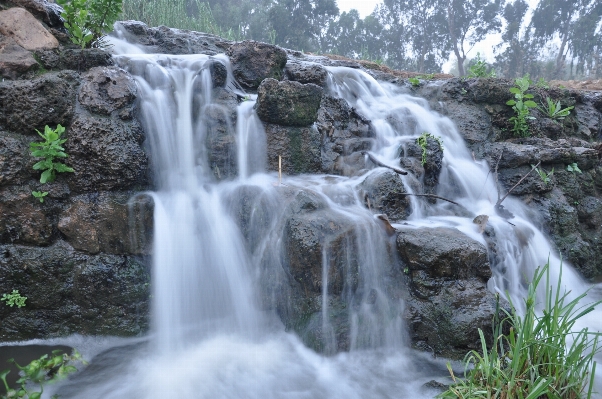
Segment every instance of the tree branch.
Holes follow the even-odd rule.
[[[534,170],[541,164],[540,160],[536,165],[532,167],[532,169],[521,178],[502,198],[498,200],[495,206],[497,207],[501,205],[501,204],[508,195]]]
[[[374,164],[378,166],[387,168],[392,170],[396,173],[402,175],[407,175],[408,173],[409,172],[403,170],[383,163],[377,159],[373,155],[366,151],[362,151],[361,154],[367,156]]]
[[[432,194],[422,194],[404,193],[396,193],[396,195],[409,195],[421,197],[425,197],[438,199],[446,201],[456,205],[464,208],[462,205],[452,200],[439,196]]]

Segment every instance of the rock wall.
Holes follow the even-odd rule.
[[[60,43],[55,47],[30,50],[9,36],[0,37],[7,44],[1,51],[14,51],[24,60],[18,67],[0,60],[0,71],[5,78],[0,87],[0,294],[16,289],[29,298],[25,309],[0,306],[0,340],[11,340],[73,333],[128,335],[144,333],[148,325],[149,270],[146,257],[149,252],[152,202],[139,193],[152,187],[142,130],[136,116],[136,87],[128,73],[112,65],[110,56],[98,49],[82,50],[68,44],[50,4],[42,0],[0,1],[2,7],[25,6]],[[513,193],[534,206],[533,217],[555,242],[561,252],[590,279],[602,274],[602,246],[597,244],[602,235],[602,167],[599,160],[602,110],[601,94],[555,89],[537,91],[537,102],[546,94],[576,108],[561,124],[540,115],[532,124],[533,138],[512,139],[508,120],[512,111],[506,104],[512,82],[496,79],[449,80],[413,87],[407,80],[376,70],[367,70],[377,78],[393,83],[410,93],[428,99],[434,109],[449,116],[457,125],[476,157],[498,165],[499,182],[506,191],[540,159],[545,170],[555,170],[551,183],[545,184],[533,173]],[[268,170],[277,171],[278,154],[284,155],[283,170],[286,174],[321,173],[349,176],[377,167],[365,154],[376,138],[370,121],[342,100],[325,92],[328,66],[362,67],[353,61],[314,56],[251,41],[236,44],[211,35],[165,28],[151,28],[132,20],[121,24],[126,37],[151,51],[175,54],[229,54],[238,86],[258,95],[257,111],[267,133]],[[447,356],[462,357],[467,349],[479,349],[477,328],[488,330],[496,308],[495,297],[486,289],[492,255],[483,245],[452,229],[393,230],[388,221],[401,222],[411,213],[411,201],[396,194],[405,188],[390,170],[366,178],[357,188],[368,206],[383,217],[383,244],[394,267],[390,270],[389,299],[406,301],[404,316],[414,347]],[[357,269],[361,264],[351,247],[358,238],[353,222],[330,214],[322,199],[308,191],[283,189],[278,202],[285,204],[278,226],[271,211],[276,207],[254,187],[241,187],[235,203],[230,204],[251,252],[257,245],[256,231],[268,233],[275,228],[283,232],[282,271],[261,274],[262,306],[277,313],[287,328],[297,332],[307,344],[319,350],[328,350],[321,327],[322,255],[325,245],[329,248],[328,300],[335,340],[333,351],[350,348],[348,295],[358,290]],[[236,122],[236,106],[243,100],[225,85],[225,69],[218,61],[211,68],[219,110],[209,111],[208,154],[218,180],[235,176],[236,139],[227,128]],[[37,139],[35,130],[60,123],[66,127],[68,163],[76,172],[60,175],[53,184],[39,185],[27,144]],[[435,140],[428,139],[426,166],[420,164],[421,148],[409,144],[399,165],[413,174],[416,187],[427,193],[436,193],[443,154]],[[43,204],[31,196],[33,189],[50,192]],[[575,162],[583,173],[569,172],[566,167]]]
[[[16,290],[27,299],[25,308],[0,306],[0,340],[7,341],[80,333],[87,334],[136,335],[147,330],[150,275],[147,263],[149,232],[152,226],[152,205],[143,195],[131,200],[134,194],[150,188],[148,160],[143,148],[144,134],[136,117],[136,86],[129,75],[114,66],[110,54],[98,49],[82,50],[69,44],[60,22],[55,4],[40,0],[0,1],[0,44],[0,72],[3,76],[0,88],[0,294]],[[75,172],[59,174],[55,182],[44,184],[39,183],[40,173],[32,168],[37,160],[30,155],[29,143],[41,140],[35,130],[43,131],[46,124],[54,128],[59,124],[66,127],[64,148],[69,157],[65,161]],[[32,196],[32,191],[48,191],[43,203]]]

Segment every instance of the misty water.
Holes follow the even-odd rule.
[[[386,170],[378,167],[354,177],[315,175],[283,176],[280,183],[276,172],[266,172],[266,136],[254,109],[254,96],[238,105],[236,124],[227,128],[236,135],[236,179],[219,180],[208,162],[207,135],[214,134],[207,126],[207,115],[228,111],[213,102],[209,62],[221,62],[230,69],[226,56],[145,54],[126,43],[116,42],[116,62],[136,78],[142,119],[155,175],[156,191],[148,193],[155,201],[152,264],[152,329],[147,337],[135,339],[73,337],[48,343],[66,343],[78,348],[93,363],[73,379],[51,390],[66,398],[183,398],[277,398],[290,399],[431,398],[439,392],[423,385],[432,379],[448,383],[445,360],[411,349],[402,316],[404,301],[387,299],[386,277],[395,262],[395,241],[388,237],[376,216],[366,208],[356,188],[370,174]],[[494,208],[498,193],[486,162],[474,160],[453,123],[430,109],[426,100],[407,95],[401,87],[378,82],[360,70],[329,66],[328,93],[344,99],[371,122],[377,135],[372,152],[383,164],[398,165],[399,150],[426,131],[441,138],[445,146],[438,194],[456,201],[476,215],[488,215],[503,255],[493,267],[490,291],[510,294],[517,304],[525,294],[525,277],[550,260],[553,278],[557,278],[560,262],[546,237],[528,219],[529,212],[523,203],[510,197],[503,203],[515,216],[511,223],[497,215]],[[349,250],[355,250],[361,266],[357,289],[344,294],[350,306],[350,352],[337,353],[328,317],[328,271],[323,272],[322,330],[325,336],[324,355],[307,348],[293,332],[287,332],[261,291],[267,278],[283,282],[286,267],[283,263],[283,190],[309,191],[320,197],[331,213],[354,224],[356,242],[349,243]],[[405,223],[417,227],[452,227],[486,245],[471,217],[456,216],[453,205],[442,201],[434,205],[413,196],[412,212]],[[238,196],[249,189],[270,213],[259,222],[250,217],[248,231],[242,231],[236,217]],[[565,262],[563,280],[566,287],[578,293],[588,287]],[[414,185],[410,175],[400,177],[409,193]],[[230,70],[226,87],[244,96],[235,86]],[[364,306],[370,294],[379,306]],[[595,315],[585,322],[599,330]],[[324,250],[323,265],[328,265],[329,252]],[[402,123],[391,123],[391,116]]]

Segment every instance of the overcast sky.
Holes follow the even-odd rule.
[[[362,18],[366,17],[367,15],[371,14],[377,4],[382,3],[382,0],[337,0],[337,4],[339,9],[341,13],[345,11],[347,12],[352,9],[356,9],[359,13]]]

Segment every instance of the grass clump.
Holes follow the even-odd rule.
[[[474,350],[468,353],[465,359],[465,379],[457,378],[448,364],[453,383],[448,390],[440,394],[437,398],[564,399],[591,398],[596,364],[593,356],[600,350],[598,341],[600,333],[590,331],[586,328],[575,331],[575,324],[580,318],[594,310],[602,301],[584,305],[581,302],[587,294],[585,292],[573,299],[569,299],[569,292],[561,291],[561,275],[555,288],[550,285],[549,264],[536,270],[533,282],[529,285],[527,297],[525,301],[525,313],[521,316],[509,297],[511,311],[502,309],[507,318],[494,324],[494,337],[492,346],[488,348],[483,332],[479,329],[483,353]],[[545,276],[546,296],[543,311],[540,316],[536,311],[536,291]],[[503,329],[505,323],[509,324],[509,332],[505,333]]]

